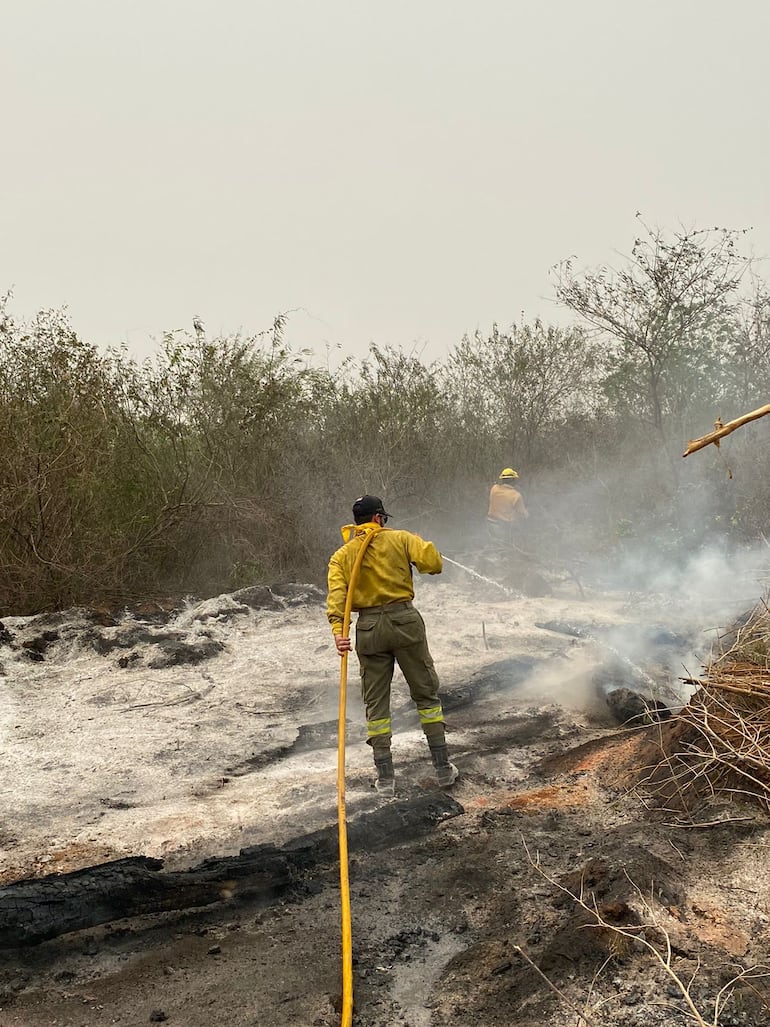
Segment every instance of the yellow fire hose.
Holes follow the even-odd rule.
[[[352,940],[348,868],[348,856],[345,799],[345,741],[348,653],[344,652],[341,659],[338,737],[338,765],[337,778],[341,913],[342,959],[342,1006],[341,1027],[351,1027],[353,1007]],[[363,537],[361,547],[354,562],[347,591],[343,620],[342,637],[349,637],[353,594],[359,570],[368,545],[380,528],[373,528]]]

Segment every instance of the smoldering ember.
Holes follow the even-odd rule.
[[[520,592],[521,572],[501,581],[483,561],[459,554],[440,577],[414,580],[441,683],[450,749],[461,776],[452,789],[438,790],[413,706],[397,670],[394,692],[395,797],[377,795],[358,688],[350,687],[346,727],[346,794],[355,1009],[357,1027],[464,1025],[767,1024],[770,1005],[766,956],[770,942],[768,682],[765,666],[770,631],[761,599],[768,567],[762,551],[723,563],[718,551],[702,555],[656,590],[619,588],[606,581],[544,570]],[[245,588],[204,600],[9,617],[2,621],[2,862],[0,866],[0,1022],[2,1027],[166,1023],[190,1027],[340,1023],[342,989],[337,798],[339,664],[317,585],[296,583]]]

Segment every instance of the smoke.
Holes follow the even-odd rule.
[[[520,694],[540,702],[553,702],[585,713],[606,712],[606,695],[621,687],[675,709],[688,700],[695,686],[687,679],[698,679],[712,656],[719,653],[734,624],[761,603],[770,585],[770,546],[736,542],[725,530],[714,531],[708,499],[693,505],[690,518],[656,518],[647,510],[609,534],[614,515],[606,500],[624,486],[617,480],[602,490],[582,481],[560,489],[556,480],[531,482],[530,515],[507,549],[490,544],[477,505],[469,514],[465,531],[455,535],[449,573],[456,578],[467,567],[481,575],[482,583],[496,581],[508,595],[581,597],[570,615],[583,630],[581,644],[555,664],[537,669]],[[614,596],[623,624],[609,626],[598,607]],[[645,491],[627,472],[625,485],[632,494]]]
[[[706,618],[733,616],[755,606],[766,593],[770,579],[770,551],[766,546],[740,548],[726,545],[712,544],[703,546],[692,552],[666,553],[653,546],[628,548],[619,555],[611,567],[597,569],[597,576],[611,587],[646,593],[652,597],[659,597],[661,604],[677,622],[699,622]]]
[[[597,665],[597,652],[593,646],[582,646],[570,652],[556,663],[551,662],[537,666],[524,684],[517,689],[517,696],[523,700],[528,700],[539,703],[554,703],[569,709],[582,712],[601,711],[606,714],[606,707],[602,703],[596,687],[595,676]]]

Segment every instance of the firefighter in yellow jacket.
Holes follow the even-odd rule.
[[[366,712],[368,744],[372,747],[377,776],[376,787],[381,794],[394,795],[395,782],[391,748],[391,685],[396,661],[408,684],[430,751],[438,783],[442,788],[452,785],[459,774],[455,766],[449,762],[442,705],[438,695],[439,681],[429,649],[423,619],[413,603],[412,567],[422,573],[437,574],[442,571],[443,559],[435,545],[406,530],[386,529],[389,516],[379,496],[363,495],[353,503],[354,524],[341,528],[344,544],[332,555],[328,567],[327,615],[340,656],[352,648],[350,639],[343,636],[344,610],[352,569],[363,539],[371,532],[375,532],[361,563],[352,598],[352,609],[358,613],[355,645],[360,667],[362,694]]]
[[[496,483],[491,486],[487,518],[487,525],[490,536],[499,541],[511,542],[515,525],[529,516],[522,497],[515,484],[519,477],[515,470],[509,467],[502,470]]]

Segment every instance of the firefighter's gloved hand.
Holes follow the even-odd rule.
[[[340,656],[347,652],[351,651],[352,649],[351,641],[349,637],[345,637],[341,635],[335,635],[335,642],[337,650]]]

